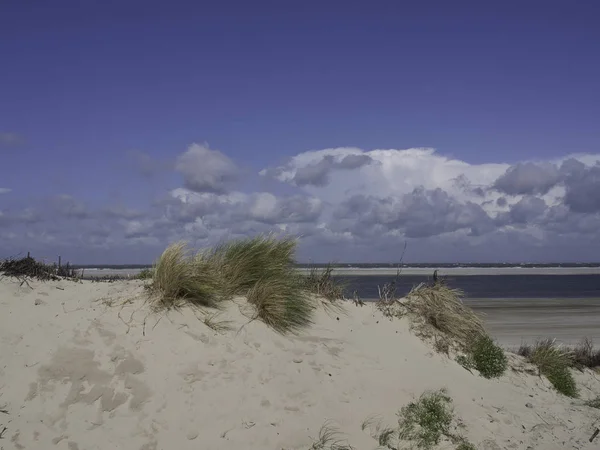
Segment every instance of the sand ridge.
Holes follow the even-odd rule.
[[[156,315],[145,302],[143,282],[94,283],[87,281],[31,282],[32,289],[5,278],[0,281],[0,409],[7,409],[0,422],[8,428],[0,445],[22,449],[132,449],[136,450],[181,449],[308,449],[325,421],[332,421],[356,449],[375,449],[378,444],[360,427],[366,418],[376,415],[393,426],[397,410],[427,389],[446,388],[453,399],[456,415],[466,427],[462,433],[480,449],[533,449],[597,448],[598,442],[587,441],[600,421],[600,411],[582,405],[584,400],[600,394],[600,376],[589,371],[576,375],[582,398],[574,401],[555,392],[546,379],[512,369],[500,379],[488,380],[472,374],[413,335],[406,320],[389,321],[370,305],[360,307],[348,305],[345,313],[318,311],[314,326],[299,336],[281,336],[258,321],[250,321],[242,299],[232,302],[214,321],[227,320],[228,331],[216,332],[202,322],[202,315],[188,308]],[[531,370],[520,358],[510,355],[512,366]],[[444,442],[439,448],[454,448]]]

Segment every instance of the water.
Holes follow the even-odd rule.
[[[445,281],[453,288],[461,289],[465,294],[466,299],[476,299],[557,298],[570,299],[593,298],[600,298],[600,275],[485,275],[445,277]],[[360,298],[367,300],[378,298],[378,286],[382,287],[385,283],[395,280],[394,276],[359,275],[355,276],[337,276],[336,279],[346,284],[346,293],[350,298],[356,290]],[[397,295],[402,296],[409,292],[412,287],[426,281],[431,281],[431,277],[423,276],[403,275],[398,278],[397,285]]]
[[[451,287],[463,290],[465,294],[464,303],[481,315],[488,333],[502,345],[509,347],[516,347],[525,342],[531,343],[544,338],[555,338],[560,342],[571,345],[577,344],[584,336],[590,338],[599,346],[600,337],[600,275],[485,275],[481,276],[460,276],[444,278]],[[355,290],[363,300],[372,300],[378,297],[377,286],[393,280],[395,276],[341,276],[335,278],[347,283],[348,295]],[[402,275],[398,280],[397,289],[398,297],[406,294],[413,286],[425,281],[431,281],[431,277]]]

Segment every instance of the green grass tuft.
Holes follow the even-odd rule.
[[[494,378],[502,376],[506,370],[508,364],[507,359],[502,348],[495,344],[491,337],[486,335],[477,339],[470,349],[474,366],[485,378]]]
[[[307,276],[305,274],[305,286],[308,291],[316,295],[324,298],[332,302],[344,299],[344,291],[345,285],[333,278],[333,268],[329,263],[326,268],[321,269],[313,267],[312,266]]]
[[[133,277],[134,279],[143,280],[148,280],[152,279],[154,274],[154,270],[152,269],[147,268],[142,270],[139,273]]]
[[[290,276],[299,277],[294,268],[294,257],[296,245],[296,241],[291,238],[277,239],[272,235],[230,241],[219,244],[209,255],[209,259],[221,276],[222,288],[223,293],[228,296],[245,295],[259,282]]]
[[[538,367],[540,374],[545,375],[555,388],[558,391],[567,396],[574,398],[578,396],[577,386],[570,369],[573,364],[573,359],[572,352],[556,344],[555,340],[546,339],[537,342],[532,348],[528,357],[529,361]]]
[[[296,333],[312,324],[312,317],[315,306],[313,301],[301,287],[298,280],[294,278],[280,277],[258,281],[247,293],[247,299],[256,309],[257,318],[278,332],[284,334],[289,332]]]

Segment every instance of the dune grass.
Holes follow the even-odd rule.
[[[280,333],[298,332],[312,323],[312,316],[316,303],[307,290],[303,278],[296,272],[294,260],[296,241],[290,238],[276,238],[271,235],[225,242],[212,249],[193,254],[183,242],[170,245],[159,258],[154,267],[152,274],[152,282],[149,286],[155,306],[159,308],[172,308],[188,304],[205,307],[218,307],[221,302],[238,295],[243,296],[253,305],[256,311],[256,317]]]
[[[330,421],[326,421],[324,425],[320,429],[318,437],[313,442],[309,450],[355,450],[343,437],[342,433]]]
[[[432,336],[435,330],[439,331],[463,348],[468,348],[471,343],[486,335],[481,318],[461,301],[462,292],[457,289],[453,289],[442,283],[428,284],[422,283],[411,290],[402,304],[410,312],[419,332],[426,336]]]
[[[152,282],[149,288],[153,295],[154,305],[159,308],[176,308],[186,304],[191,304],[197,306],[216,307],[220,298],[219,282],[213,267],[207,259],[200,253],[194,255],[188,249],[186,243],[178,242],[167,247],[155,264]]]
[[[533,364],[538,367],[540,375],[545,375],[557,391],[569,397],[578,397],[578,392],[576,384],[570,369],[574,365],[573,352],[565,347],[558,345],[554,339],[545,339],[536,342],[533,346],[521,346],[518,353],[526,358]]]
[[[298,286],[300,279],[294,268],[296,243],[294,239],[286,237],[278,239],[272,235],[268,235],[224,242],[216,246],[209,254],[208,258],[220,274],[223,294],[227,296],[244,295],[258,283],[268,280],[276,280],[286,277],[298,278]]]
[[[342,300],[345,298],[344,294],[345,284],[333,278],[333,268],[329,263],[325,268],[321,269],[315,267],[311,267],[309,273],[305,277],[305,288],[310,292],[316,295],[324,298],[331,302]]]
[[[250,304],[254,306],[258,318],[280,333],[295,333],[311,324],[315,303],[308,294],[301,276],[295,269],[295,258],[296,240],[286,237],[277,239],[272,235],[268,235],[222,243],[211,252],[208,259],[220,275],[221,290],[226,298],[236,295],[245,296]]]

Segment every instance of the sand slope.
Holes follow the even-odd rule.
[[[591,372],[576,375],[583,399],[574,401],[556,393],[545,379],[512,371],[498,380],[486,380],[470,373],[449,358],[435,353],[410,332],[406,321],[388,321],[370,306],[358,307],[348,305],[346,315],[319,311],[315,325],[302,336],[284,338],[257,321],[248,323],[243,300],[231,303],[221,318],[231,321],[232,330],[217,334],[198,319],[192,310],[186,309],[159,316],[151,313],[144,301],[143,283],[134,281],[114,283],[30,282],[32,288],[7,279],[0,279],[0,407],[9,413],[0,415],[0,429],[7,427],[0,445],[5,449],[63,449],[72,450],[117,449],[137,450],[174,449],[308,449],[325,421],[332,420],[356,449],[374,449],[378,445],[360,426],[367,417],[377,415],[393,426],[397,411],[425,390],[446,387],[466,428],[461,432],[480,449],[597,449],[600,441],[587,442],[600,420],[600,411],[582,405],[583,400],[600,394],[600,376]],[[519,357],[511,357],[513,364],[524,366]],[[439,448],[454,448],[445,443]]]

